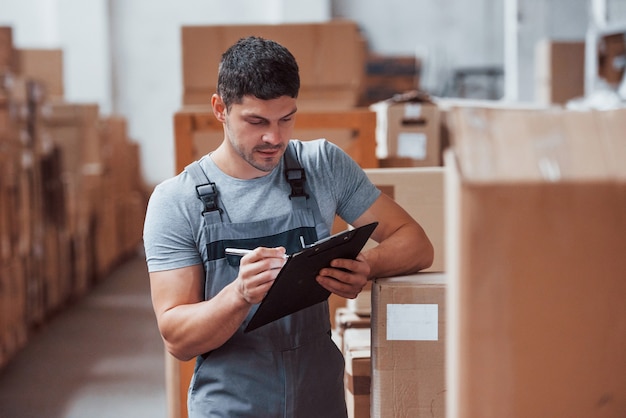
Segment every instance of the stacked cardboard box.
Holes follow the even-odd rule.
[[[445,408],[446,390],[445,375],[446,319],[446,287],[447,279],[445,273],[420,273],[415,275],[374,280],[372,294],[372,386],[371,417],[413,417],[417,418],[446,417]]]
[[[434,246],[434,260],[432,266],[424,270],[428,272],[443,272],[445,268],[444,194],[444,167],[397,167],[392,168],[365,169],[368,178],[384,193],[396,201],[411,216],[418,221],[425,231]],[[362,316],[369,316],[371,312],[371,284],[368,284],[356,298],[347,300],[346,305],[350,310]],[[371,240],[366,245],[367,249],[377,244]]]
[[[403,167],[442,166],[442,149],[440,135],[440,115],[439,108],[424,93],[413,91],[394,96],[388,99],[374,104],[369,107],[377,113],[376,142],[376,154],[380,161],[380,167]]]
[[[584,96],[585,48],[585,43],[581,41],[559,41],[543,40],[537,43],[535,50],[535,101],[548,105],[553,104],[565,104],[570,100]]]
[[[361,96],[359,103],[360,106],[369,106],[377,102],[384,101],[396,95],[419,88],[419,82],[420,64],[415,56],[385,56],[373,53],[369,53],[366,58],[366,67]]]
[[[67,301],[88,291],[94,280],[102,277],[140,244],[146,197],[139,170],[138,146],[127,139],[124,122],[118,122],[119,129],[108,129],[112,123],[101,116],[96,104],[65,103],[62,99],[62,55],[59,50],[20,50],[5,42],[8,32],[0,27],[0,65],[6,62],[9,55],[18,59],[0,68],[0,366],[4,366],[27,341],[30,330],[64,307]]]
[[[450,418],[479,418],[548,416],[623,417],[626,413],[626,320],[626,257],[626,143],[624,139],[626,110],[586,111],[458,108],[452,110],[453,148],[446,156],[449,297],[448,302],[448,413]]]
[[[183,105],[208,104],[211,96],[216,90],[218,64],[223,53],[240,38],[253,35],[275,40],[289,49],[299,63],[301,83],[298,106],[300,110],[316,110],[345,109],[355,107],[358,101],[364,72],[365,59],[364,55],[365,45],[355,22],[342,20],[335,20],[325,23],[264,25],[235,25],[183,26],[181,34],[184,95]]]
[[[339,348],[344,352],[344,336],[347,330],[352,329],[369,329],[371,325],[371,321],[369,311],[367,315],[360,315],[348,307],[338,307],[335,312],[335,317],[334,338]]]
[[[615,33],[607,34],[601,37],[599,41],[599,76],[610,85],[616,87],[623,81],[626,74],[626,32],[622,32],[616,31]]]
[[[0,26],[0,74],[5,74],[14,71],[15,67],[15,50],[13,42],[13,28],[9,26]]]
[[[384,193],[394,200],[423,227],[434,247],[434,260],[432,266],[425,270],[429,272],[445,272],[445,239],[444,216],[445,211],[444,200],[444,183],[445,169],[441,167],[411,167],[401,168],[392,168],[365,169],[368,178]]]
[[[343,348],[346,366],[344,376],[344,384],[346,392],[346,402],[349,418],[370,418],[371,368],[371,330],[368,328],[347,328],[344,334],[344,346]]]
[[[0,74],[0,171],[0,247],[1,251],[0,264],[0,296],[3,320],[0,321],[0,365],[5,364],[25,343],[29,326],[41,322],[44,312],[43,300],[44,290],[42,275],[42,256],[41,245],[43,234],[41,226],[43,216],[40,210],[42,181],[37,152],[33,147],[33,123],[25,123],[23,118],[30,108],[38,105],[34,84],[15,81],[9,72]]]
[[[16,69],[14,73],[27,75],[31,79],[39,83],[45,91],[46,97],[50,99],[62,99],[64,96],[64,81],[63,76],[64,72],[63,65],[63,50],[58,48],[36,49],[19,48],[15,50]]]

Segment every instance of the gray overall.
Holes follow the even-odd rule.
[[[188,405],[190,418],[205,417],[234,417],[343,418],[347,417],[343,381],[344,361],[340,352],[330,337],[330,324],[328,302],[322,302],[247,333],[242,332],[255,310],[255,306],[237,332],[221,347],[198,357],[189,390]],[[203,217],[206,230],[208,260],[205,260],[205,298],[210,299],[236,278],[240,258],[224,254],[224,249],[228,247],[248,248],[284,246],[289,254],[302,249],[301,236],[307,244],[330,234],[321,218],[315,197],[305,193],[305,175],[297,160],[294,147],[289,146],[285,155],[285,176],[292,189],[290,200],[293,209],[288,215],[247,223],[231,223],[225,210],[219,205],[216,185],[210,182],[198,164],[194,163],[186,168],[196,181],[198,194],[204,205]]]

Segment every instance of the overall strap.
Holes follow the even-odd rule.
[[[285,170],[285,179],[289,182],[291,189],[290,199],[294,208],[303,209],[311,209],[317,226],[318,222],[322,224],[322,216],[315,196],[307,193],[305,188],[306,184],[306,174],[304,169],[300,163],[298,157],[294,142],[290,141],[284,154]],[[323,228],[323,230],[317,230],[318,237],[326,237],[330,232]]]
[[[285,165],[284,174],[286,179],[290,185],[291,189],[291,193],[288,197],[292,200],[292,204],[300,208],[307,208],[306,200],[310,197],[305,191],[306,174],[305,171],[299,163],[294,143],[290,141],[284,155],[284,161]]]
[[[215,184],[209,180],[197,161],[195,161],[184,168],[190,174],[196,185],[196,192],[198,197],[203,203],[203,209],[201,213],[207,223],[211,223],[222,222],[222,210],[218,205],[218,191]]]

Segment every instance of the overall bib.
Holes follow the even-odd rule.
[[[247,333],[242,332],[259,305],[254,306],[238,331],[221,347],[198,357],[189,390],[188,405],[190,418],[205,417],[345,418],[346,410],[343,379],[344,363],[342,355],[330,337],[330,323],[328,302],[324,301]],[[328,236],[329,232],[321,217],[315,198],[306,194],[304,189],[305,175],[297,160],[291,144],[285,154],[285,175],[292,188],[290,199],[292,211],[286,215],[248,223],[231,223],[225,210],[218,202],[216,185],[208,180],[198,163],[194,163],[185,168],[196,180],[199,197],[206,207],[202,213],[206,230],[208,261],[205,259],[205,299],[209,300],[237,277],[240,257],[225,255],[224,249],[228,247],[247,248],[284,246],[289,254],[299,251],[303,243],[313,243],[320,237]]]

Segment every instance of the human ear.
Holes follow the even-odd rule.
[[[221,97],[217,94],[213,94],[211,98],[211,104],[213,112],[217,120],[221,122],[225,122],[225,117],[226,107]]]

